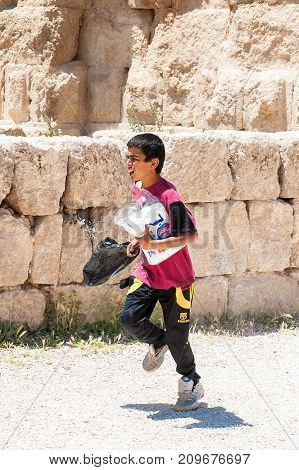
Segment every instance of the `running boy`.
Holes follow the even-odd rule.
[[[134,282],[128,292],[120,318],[123,329],[136,339],[149,344],[149,350],[143,361],[143,368],[149,372],[154,371],[159,368],[164,359],[165,353],[169,349],[177,365],[176,371],[183,376],[179,379],[178,398],[174,408],[177,411],[191,410],[198,407],[198,401],[204,396],[204,391],[200,381],[200,377],[196,372],[194,357],[188,340],[189,330],[190,313],[194,289],[194,271],[186,244],[195,241],[198,237],[193,216],[183,203],[174,185],[160,176],[165,158],[165,148],[161,139],[155,135],[147,133],[134,136],[128,143],[127,168],[134,183],[141,182],[132,186],[132,193],[136,200],[140,194],[140,185],[160,200],[166,208],[170,222],[169,226],[163,229],[162,238],[158,240],[150,239],[148,226],[142,238],[134,238],[128,247],[128,256],[134,256],[139,249],[164,250],[170,248],[182,246],[183,248],[169,258],[157,265],[149,265],[142,251],[139,263],[134,273]],[[158,300],[161,304],[164,318],[165,330],[160,328],[148,321]]]

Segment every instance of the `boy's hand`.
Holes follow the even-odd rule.
[[[143,236],[139,238],[137,236],[136,239],[138,240],[139,244],[140,247],[144,249],[149,250],[151,249],[151,244],[152,240],[150,236],[149,229],[149,225],[146,225],[145,228],[145,232]]]
[[[137,255],[140,250],[139,249],[139,241],[135,238],[134,238],[127,247],[127,256],[130,257],[134,257]]]

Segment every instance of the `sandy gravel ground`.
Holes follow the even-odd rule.
[[[299,445],[297,419],[298,415],[298,331],[293,330],[257,336],[244,337],[192,335],[190,339],[206,392],[201,406],[197,411],[178,413],[172,411],[170,405],[176,401],[178,376],[175,371],[174,363],[169,353],[160,369],[152,374],[145,373],[140,366],[147,346],[138,344],[112,347],[90,355],[84,355],[81,350],[67,347],[49,351],[17,349],[13,350],[0,350],[1,386],[0,411],[0,449],[27,449],[140,450],[163,449],[167,450],[236,449],[294,449]]]

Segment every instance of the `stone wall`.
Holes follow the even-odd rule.
[[[64,134],[87,135],[102,125],[125,123],[134,120],[150,125],[160,120],[166,126],[194,127],[198,129],[224,129],[274,132],[298,129],[299,88],[298,83],[298,22],[299,4],[293,0],[167,0],[0,0],[0,126],[8,132],[13,123],[21,126],[27,135],[45,132],[44,115],[53,118]],[[23,125],[32,122],[35,126]]]
[[[168,150],[163,175],[175,184],[196,218],[200,240],[190,248],[196,272],[196,293],[193,311],[195,315],[241,314],[246,312],[287,313],[299,312],[299,138],[294,131],[274,134],[232,131],[208,131],[191,134],[161,134]],[[124,295],[117,285],[118,281],[133,270],[130,266],[107,284],[99,287],[83,286],[82,268],[99,239],[109,235],[120,241],[127,241],[127,234],[113,224],[113,213],[130,199],[130,182],[125,165],[125,143],[131,134],[120,133],[110,137],[97,138],[75,137],[34,138],[1,136],[0,141],[0,318],[29,323],[34,328],[42,322],[49,299],[56,299],[62,292],[66,302],[71,302],[72,291],[76,291],[79,302],[79,321],[93,322],[98,316],[109,319]],[[91,228],[97,229],[95,238],[90,238]]]

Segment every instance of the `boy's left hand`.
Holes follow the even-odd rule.
[[[151,245],[152,240],[150,234],[149,229],[149,225],[146,225],[145,228],[145,232],[143,236],[139,238],[138,237],[134,237],[139,241],[139,246],[144,249],[149,250],[152,248]]]

